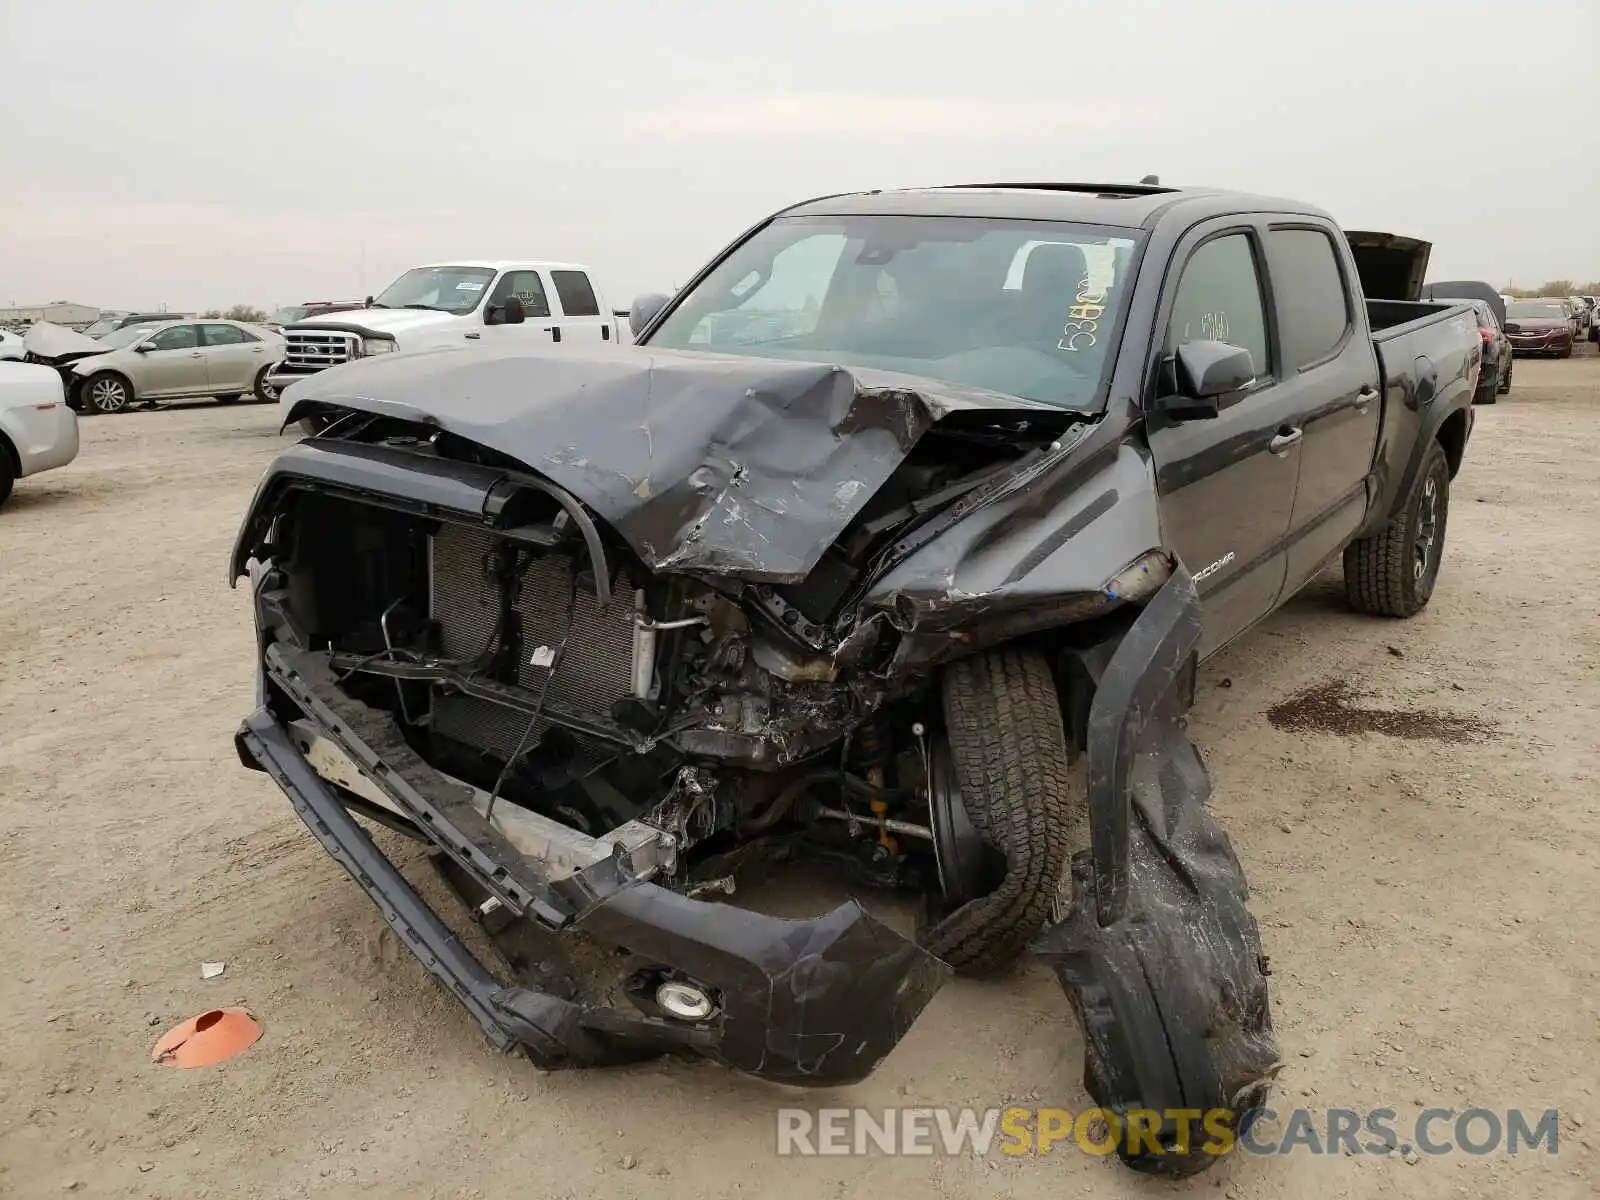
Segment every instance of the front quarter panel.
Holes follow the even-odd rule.
[[[868,607],[888,610],[903,627],[946,628],[1023,613],[1036,615],[1039,629],[1092,615],[1118,601],[1110,586],[1125,568],[1162,544],[1154,471],[1148,450],[1129,439],[1092,449],[1087,456],[1071,456],[1016,496],[980,510],[893,568],[865,596]]]

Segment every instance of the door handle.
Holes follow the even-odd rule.
[[[1303,428],[1281,428],[1279,432],[1269,443],[1268,449],[1272,454],[1281,456],[1286,453],[1288,449],[1299,442],[1303,436]]]
[[[202,353],[198,351],[194,351],[189,357],[194,358],[202,358]]]
[[[549,327],[544,327],[545,331],[552,333],[552,342],[561,342],[561,329],[559,325]]]
[[[1364,386],[1357,395],[1355,406],[1358,412],[1364,412],[1368,407],[1378,396],[1378,392],[1374,389]]]
[[[478,340],[481,338],[481,334],[477,332],[468,332],[463,335],[465,339],[474,340]]]

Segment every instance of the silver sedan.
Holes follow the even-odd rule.
[[[283,358],[286,344],[282,337],[265,328],[234,321],[216,319],[177,321],[123,328],[98,339],[100,346],[111,346],[110,352],[92,354],[71,364],[75,405],[87,413],[111,414],[121,412],[134,403],[213,396],[221,402],[233,402],[250,393],[263,402],[276,400],[276,391],[266,382],[270,369]]]

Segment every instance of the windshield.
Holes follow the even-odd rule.
[[[1560,302],[1520,301],[1508,305],[1507,310],[1508,317],[1533,318],[1554,318],[1565,319],[1567,315],[1565,307]]]
[[[117,324],[117,318],[102,318],[85,327],[82,331],[83,335],[95,339],[99,339],[116,328]]]
[[[308,310],[308,306],[301,305],[299,306],[288,306],[275,311],[267,320],[267,324],[277,324],[282,325],[297,322],[305,316]]]
[[[103,344],[115,348],[122,348],[130,345],[152,332],[156,323],[145,323],[126,326],[101,336],[97,339]]]
[[[997,219],[871,215],[778,218],[737,249],[674,310],[648,340],[651,346],[825,362],[913,374],[1083,410],[1096,406],[1118,331],[1137,232],[1104,227]]]
[[[488,283],[493,279],[495,271],[489,268],[458,266],[438,266],[412,269],[403,275],[375,299],[374,307],[403,308],[426,308],[458,314],[470,313],[477,305]]]

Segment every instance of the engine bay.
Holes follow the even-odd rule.
[[[655,573],[553,490],[525,492],[494,529],[421,516],[308,486],[287,491],[271,526],[272,570],[262,598],[281,615],[273,636],[322,657],[347,696],[391,716],[409,746],[438,771],[489,794],[488,806],[513,805],[595,839],[625,827],[657,830],[672,849],[655,881],[689,892],[731,888],[736,869],[763,858],[821,860],[867,886],[914,890],[948,911],[991,890],[1006,865],[971,828],[950,768],[938,695],[927,673],[905,673],[894,658],[902,633],[882,614],[866,620],[850,605],[877,559],[908,527],[1003,471],[1029,451],[1013,431],[975,427],[923,440],[803,582],[787,585]],[[443,435],[420,437],[372,422],[367,436],[423,457],[472,454]]]

